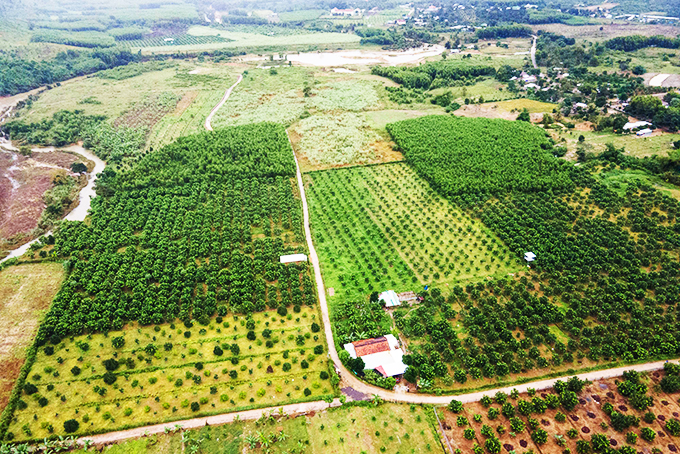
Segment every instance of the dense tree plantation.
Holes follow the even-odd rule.
[[[680,334],[677,303],[679,266],[680,228],[676,222],[678,201],[652,188],[631,183],[621,196],[594,177],[596,169],[616,167],[616,163],[603,159],[578,167],[552,157],[542,131],[530,125],[500,120],[494,129],[483,129],[492,120],[442,117],[425,117],[388,125],[388,129],[407,159],[432,185],[495,232],[519,258],[528,250],[537,253],[532,272],[520,279],[508,277],[453,288],[448,295],[436,289],[426,292],[424,302],[416,310],[398,309],[393,316],[398,327],[414,341],[407,379],[432,386],[437,376],[444,378],[443,384],[475,378],[503,376],[536,368],[615,360],[634,361],[680,354]],[[451,326],[462,322],[468,335],[461,341]],[[500,131],[506,135],[501,146],[494,146]],[[512,159],[522,155],[522,165]],[[465,166],[452,164],[454,158]]]
[[[462,65],[457,61],[439,61],[435,62],[430,62],[414,67],[380,66],[376,66],[371,69],[372,74],[388,78],[408,88],[423,89],[432,89],[441,87],[452,86],[461,81],[468,83],[472,83],[479,77],[492,77],[496,76],[496,70],[493,66],[479,65]]]
[[[572,187],[573,183],[569,176],[569,165],[553,158],[547,150],[552,149],[552,142],[542,130],[524,122],[515,122],[477,118],[432,116],[390,124],[386,128],[410,163],[442,194],[464,204],[487,199],[491,195],[502,194],[510,190],[525,192],[534,192],[546,189],[559,190]]]
[[[44,85],[60,82],[73,77],[90,74],[102,70],[124,65],[130,62],[139,60],[140,56],[133,54],[128,50],[120,49],[107,50],[83,51],[70,50],[58,54],[54,59],[45,61],[26,60],[18,55],[10,54],[0,54],[0,96],[12,95],[34,89]]]
[[[247,314],[264,309],[315,303],[313,288],[305,265],[280,265],[277,258],[285,252],[301,249],[301,219],[291,180],[295,166],[284,129],[274,124],[260,124],[186,137],[142,158],[133,169],[118,174],[107,168],[96,185],[100,196],[94,200],[90,225],[81,222],[65,223],[56,236],[55,253],[67,259],[71,273],[56,298],[38,334],[38,343],[54,342],[67,335],[121,328],[125,322],[137,320],[144,324],[159,323],[175,319],[206,321],[217,312],[223,315],[230,311]]]

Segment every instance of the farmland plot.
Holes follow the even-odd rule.
[[[419,289],[423,284],[444,284],[490,276],[503,275],[518,269],[517,262],[498,238],[482,225],[438,195],[406,164],[397,163],[376,166],[309,173],[312,218],[315,238],[328,287],[333,287],[339,299],[356,298],[371,292],[395,288],[402,291]]]
[[[186,418],[203,414],[213,414],[300,400],[315,400],[332,393],[327,363],[323,356],[323,339],[315,310],[304,306],[284,315],[273,310],[255,314],[251,317],[217,317],[205,325],[166,324],[153,327],[127,327],[121,331],[72,337],[40,349],[25,388],[36,387],[36,393],[24,392],[10,430],[17,439],[38,438],[64,433],[64,422],[70,419],[79,420],[79,433],[110,431],[128,427]]]

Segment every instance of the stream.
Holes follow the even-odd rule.
[[[94,188],[97,175],[104,170],[106,163],[88,150],[79,145],[72,145],[61,149],[73,152],[82,156],[94,162],[95,164],[93,171],[88,174],[88,182],[86,186],[82,188],[79,194],[79,198],[78,205],[65,216],[63,220],[76,221],[83,221],[87,215],[90,208],[92,199],[96,196]],[[11,251],[8,256],[0,260],[1,263],[12,258],[19,257],[29,250],[31,245],[39,240],[39,237]],[[45,148],[33,148],[32,152],[50,152],[55,151],[55,147],[49,147]],[[49,231],[42,236],[50,235],[53,232]]]

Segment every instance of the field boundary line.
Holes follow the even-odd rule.
[[[212,118],[219,109],[223,106],[230,96],[233,90],[243,79],[243,74],[240,74],[236,82],[230,87],[226,91],[223,97],[217,105],[213,108],[208,116],[205,121],[205,129],[209,131],[213,131],[211,124]]]

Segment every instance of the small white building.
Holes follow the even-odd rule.
[[[630,122],[626,123],[623,127],[623,130],[632,130],[652,125],[652,123],[645,121],[638,121],[636,122]]]
[[[641,137],[644,136],[649,136],[652,134],[653,130],[648,128],[646,128],[637,132],[636,135]]]
[[[285,263],[302,262],[307,261],[307,256],[304,254],[292,254],[290,255],[286,255],[280,256],[280,263]]]
[[[382,292],[379,296],[379,301],[385,301],[385,307],[392,307],[399,306],[401,303],[398,296],[394,290],[387,290],[389,291]]]
[[[389,334],[382,337],[362,340],[351,343],[345,344],[344,348],[350,355],[354,359],[359,357],[364,361],[365,369],[369,369],[374,370],[385,377],[390,377],[403,374],[406,370],[408,366],[403,363],[403,350],[399,347],[399,343],[393,335]]]
[[[524,259],[528,262],[532,262],[536,259],[536,255],[532,252],[525,252]]]

